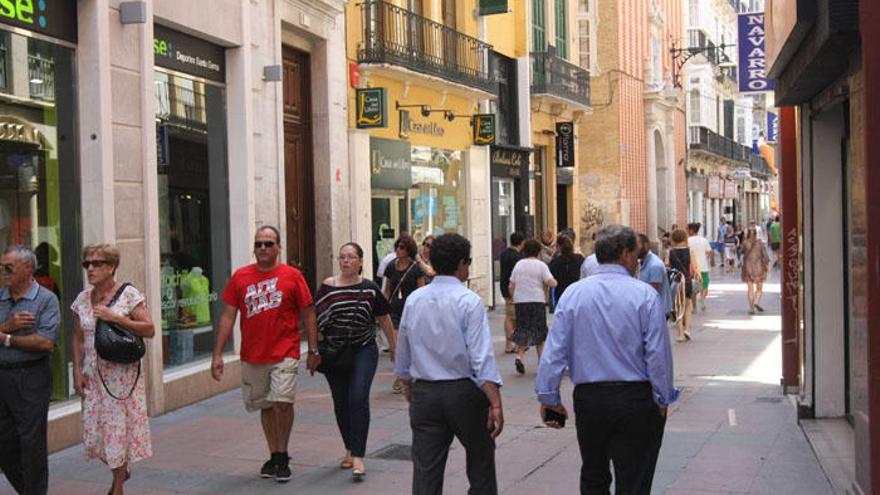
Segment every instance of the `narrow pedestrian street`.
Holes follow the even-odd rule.
[[[654,493],[681,494],[716,493],[796,494],[825,494],[833,491],[796,420],[793,402],[780,393],[780,333],[778,273],[774,273],[765,290],[765,313],[752,316],[747,311],[745,285],[732,276],[724,276],[716,269],[706,311],[695,316],[692,342],[674,345],[676,383],[682,390],[681,400],[671,408],[654,483]],[[325,494],[398,494],[409,493],[411,466],[407,459],[410,436],[405,398],[391,393],[392,370],[384,354],[372,393],[372,421],[368,447],[366,482],[353,484],[348,470],[338,469],[342,447],[334,421],[329,391],[323,377],[301,375],[290,451],[294,478],[286,485],[258,478],[257,471],[267,455],[257,415],[246,415],[236,390],[152,419],[154,456],[134,466],[126,494],[154,495],[175,493],[234,494],[269,493]],[[512,355],[499,354],[506,423],[499,440],[496,460],[500,490],[504,494],[577,494],[580,463],[573,421],[559,432],[541,426],[533,390],[536,362],[533,352],[527,356],[525,376],[515,374]],[[76,446],[50,456],[50,494],[104,494],[110,485],[110,471],[100,463],[82,461],[82,447]],[[463,449],[455,442],[447,466],[445,494],[466,493]],[[503,307],[489,313],[498,353],[503,350]],[[571,385],[566,380],[563,396],[570,410]],[[0,494],[13,493],[4,478],[0,478]]]

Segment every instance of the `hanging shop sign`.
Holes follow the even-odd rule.
[[[0,0],[0,23],[67,41],[77,43],[77,2],[68,0]]]
[[[776,113],[767,111],[766,136],[766,142],[771,143],[776,143],[778,140],[779,130],[779,126],[778,117]]]
[[[495,143],[496,130],[494,114],[477,114],[473,116],[473,141],[475,145],[491,145]]]
[[[724,180],[724,199],[736,199],[737,193],[737,185],[736,181],[732,180]]]
[[[169,144],[167,126],[157,123],[156,128],[157,161],[157,166],[162,167],[169,165]]]
[[[154,35],[153,48],[155,65],[214,81],[225,82],[225,52],[224,48],[186,34],[158,25],[154,25]]]
[[[767,77],[765,42],[764,12],[753,12],[755,13],[739,14],[738,18],[739,80],[739,92],[746,93],[772,91],[774,88],[772,79]]]
[[[720,177],[716,176],[711,176],[707,178],[707,197],[715,199],[721,199],[723,196],[722,185],[722,181]]]
[[[517,178],[521,177],[523,173],[523,169],[528,170],[529,156],[529,150],[496,146],[492,145],[490,152],[490,166],[492,175],[498,177],[506,177]]]
[[[575,157],[573,122],[561,122],[556,124],[556,158],[557,167],[574,167]]]
[[[412,154],[412,149],[409,142],[377,138],[370,138],[371,186],[376,189],[387,189],[402,190],[409,189],[413,183],[412,169],[413,165]]]
[[[509,12],[507,0],[479,0],[479,15],[486,15],[501,14]]]
[[[358,88],[356,91],[356,128],[368,128],[387,127],[387,93],[385,88]]]

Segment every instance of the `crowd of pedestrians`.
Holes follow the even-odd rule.
[[[363,481],[370,420],[370,391],[382,351],[376,341],[382,339],[396,375],[393,389],[408,401],[412,434],[413,494],[442,494],[445,465],[451,443],[456,437],[465,448],[470,494],[497,494],[494,454],[495,440],[503,431],[502,382],[495,358],[486,309],[481,299],[464,285],[470,275],[471,243],[457,233],[424,237],[419,248],[414,238],[403,234],[378,267],[376,280],[363,278],[364,250],[354,241],[338,249],[338,273],[323,280],[313,293],[299,270],[279,261],[282,250],[278,228],[263,225],[254,233],[254,263],[236,269],[222,294],[222,308],[210,370],[214,380],[223,381],[226,359],[222,354],[238,319],[241,332],[241,391],[245,410],[259,413],[269,457],[258,470],[260,476],[282,482],[291,479],[289,448],[300,365],[300,343],[304,329],[308,347],[305,369],[325,375],[343,448],[339,466],[350,470],[353,481]],[[623,225],[608,225],[592,236],[592,253],[582,254],[573,231],[545,232],[536,240],[514,232],[500,258],[500,290],[505,303],[505,353],[515,353],[515,372],[525,375],[527,350],[536,349],[536,391],[543,423],[561,429],[569,415],[559,396],[560,381],[567,369],[574,384],[575,423],[583,464],[580,479],[581,493],[606,493],[611,482],[610,461],[618,492],[648,494],[662,438],[667,406],[676,400],[668,324],[674,320],[676,341],[689,341],[691,312],[706,309],[710,269],[717,253],[697,222],[664,236],[663,246]],[[109,495],[121,495],[134,463],[152,455],[144,379],[139,357],[121,363],[105,357],[97,343],[105,325],[115,326],[141,342],[157,333],[143,296],[134,286],[115,280],[121,254],[113,244],[92,244],[82,250],[82,263],[89,285],[73,302],[73,385],[82,400],[83,441],[86,458],[101,460],[113,472]],[[0,262],[0,467],[18,493],[44,494],[48,485],[46,434],[50,387],[49,356],[53,349],[60,318],[57,296],[36,282],[37,256],[26,246],[9,246]],[[749,313],[762,312],[762,291],[771,260],[765,240],[778,261],[779,217],[765,227],[752,222],[744,232],[723,219],[714,234],[725,271],[739,266],[748,290]],[[674,298],[678,281],[685,298]],[[548,328],[548,309],[555,316]]]

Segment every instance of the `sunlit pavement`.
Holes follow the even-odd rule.
[[[707,312],[696,312],[690,343],[674,344],[676,383],[682,390],[681,400],[671,409],[654,483],[654,493],[684,494],[715,493],[818,494],[832,493],[830,486],[795,419],[795,407],[780,389],[779,286],[774,277],[765,289],[764,314],[748,315],[745,286],[736,278],[714,272]],[[208,493],[213,494],[289,493],[326,495],[339,493],[386,494],[410,493],[411,463],[393,457],[404,457],[411,440],[406,403],[401,396],[391,395],[392,369],[384,355],[372,392],[372,419],[368,448],[366,482],[354,484],[348,471],[337,468],[342,449],[334,421],[329,393],[324,377],[301,375],[290,452],[294,477],[287,485],[259,478],[257,471],[267,456],[257,415],[244,413],[237,390],[152,419],[154,456],[133,466],[132,480],[126,485],[126,494]],[[496,458],[500,491],[506,494],[577,494],[580,462],[573,424],[558,432],[541,426],[533,390],[536,359],[534,352],[527,356],[525,376],[514,373],[512,355],[497,355],[505,384],[502,391],[507,422],[498,442]],[[50,456],[51,494],[104,494],[109,489],[110,471],[100,463],[82,461],[82,447],[74,447]],[[463,449],[454,441],[446,473],[445,494],[464,494],[467,489]],[[503,307],[489,314],[498,353],[503,350]],[[566,382],[562,393],[570,410],[571,385]],[[0,493],[13,493],[3,478],[0,482]]]

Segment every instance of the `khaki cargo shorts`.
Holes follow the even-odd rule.
[[[292,358],[286,358],[280,362],[272,364],[253,364],[242,362],[242,393],[245,406],[248,412],[271,408],[274,402],[294,403],[298,376],[298,368],[299,360]]]

